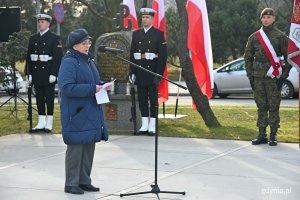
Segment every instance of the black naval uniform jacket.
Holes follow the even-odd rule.
[[[29,40],[26,63],[26,74],[32,74],[32,81],[34,85],[42,86],[49,85],[49,75],[53,75],[57,77],[60,64],[63,53],[62,52],[62,47],[60,37],[49,30],[41,36],[39,32],[31,36]],[[49,55],[53,59],[46,62],[41,62],[40,60],[36,61],[31,61],[30,54],[45,55]]]
[[[167,50],[163,32],[157,29],[152,26],[145,34],[144,28],[139,29],[133,32],[131,45],[130,56],[130,60],[136,64],[153,72],[163,75],[164,70],[166,65],[167,55]],[[135,73],[136,77],[135,84],[141,86],[147,86],[155,84],[153,80],[154,76],[140,69],[135,68],[134,66],[130,66],[130,75]],[[147,60],[143,58],[140,60],[135,60],[134,53],[141,53],[142,57],[146,52],[151,53],[155,53],[158,57],[151,60]]]

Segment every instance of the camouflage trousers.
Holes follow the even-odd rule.
[[[276,82],[277,80],[276,78],[272,79],[267,77],[265,78],[259,78],[255,77],[254,80],[254,97],[258,110],[257,128],[258,127],[266,127],[269,125],[273,127],[279,128],[280,127],[280,123],[279,110],[281,99],[281,92],[282,91],[278,90]]]

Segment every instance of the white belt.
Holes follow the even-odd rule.
[[[158,55],[154,53],[147,53],[143,54],[139,53],[134,53],[134,56],[135,60],[142,60],[140,59],[152,60],[159,57],[158,56]]]
[[[44,55],[30,54],[31,61],[38,61],[38,60],[42,62],[47,62],[53,59],[54,58],[48,55]]]

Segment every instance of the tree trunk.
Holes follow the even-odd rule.
[[[180,17],[180,28],[179,32],[180,38],[177,42],[178,42],[180,64],[182,69],[183,76],[185,80],[189,91],[196,105],[197,110],[202,117],[205,123],[209,127],[219,127],[221,126],[210,107],[208,99],[202,92],[198,85],[197,81],[195,77],[191,60],[189,56],[189,51],[187,47],[188,24],[188,19],[186,9],[186,1],[180,0],[176,0],[178,12]]]

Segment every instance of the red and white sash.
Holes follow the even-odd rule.
[[[271,64],[271,66],[268,71],[266,75],[272,78],[276,77],[279,78],[282,73],[282,63],[280,59],[281,58],[278,58],[274,49],[269,39],[265,33],[262,28],[260,30],[256,31],[256,34],[263,48],[264,49]]]

